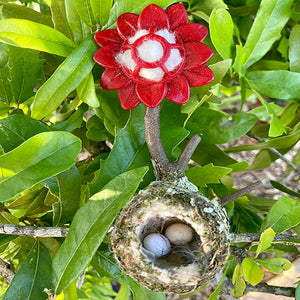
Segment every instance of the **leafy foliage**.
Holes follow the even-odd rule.
[[[92,57],[97,49],[92,36],[95,31],[115,27],[118,16],[125,12],[139,13],[151,2],[165,8],[178,1],[174,0],[137,1],[129,0],[83,0],[5,1],[0,2],[0,223],[46,227],[71,226],[67,238],[38,238],[0,235],[0,258],[12,261],[17,272],[10,286],[0,279],[2,299],[47,299],[47,290],[59,294],[60,299],[128,299],[131,292],[134,299],[165,300],[165,294],[147,290],[120,270],[111,252],[108,232],[116,216],[136,191],[145,187],[155,179],[144,135],[144,107],[140,105],[130,112],[120,108],[116,92],[103,90],[98,82],[104,69],[95,64]],[[292,0],[225,1],[219,0],[205,1],[187,0],[184,4],[192,21],[209,27],[209,35],[203,42],[213,48],[215,54],[208,63],[215,76],[214,81],[207,85],[191,89],[190,100],[183,107],[164,100],[161,106],[161,140],[170,161],[175,161],[191,136],[197,134],[203,139],[192,156],[192,165],[185,173],[207,198],[222,197],[233,193],[233,175],[237,172],[265,169],[277,158],[274,149],[285,155],[300,139],[300,24],[299,4]],[[256,286],[263,277],[263,268],[277,274],[290,268],[290,262],[278,254],[273,242],[274,236],[289,229],[299,234],[300,192],[284,186],[278,178],[270,183],[285,195],[277,200],[247,194],[226,205],[233,233],[248,232],[261,233],[260,241],[250,249],[256,256],[243,258],[238,264],[231,256],[225,273],[232,278],[235,287],[231,293],[237,297],[242,295],[248,283]],[[259,142],[224,148],[224,144],[245,135],[250,131],[258,137]],[[253,164],[233,159],[229,153],[257,150]],[[215,300],[225,278],[226,274],[210,298]],[[271,252],[278,257],[262,259],[260,253]],[[296,167],[300,162],[300,151],[291,160]],[[86,280],[77,288],[75,283],[82,275]],[[118,291],[112,284],[112,279],[122,286]],[[284,251],[299,251],[294,247],[286,247]]]

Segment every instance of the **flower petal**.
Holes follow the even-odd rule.
[[[135,108],[140,102],[140,100],[137,95],[135,89],[135,84],[133,83],[128,86],[122,89],[118,90],[118,95],[119,101],[123,109],[128,110]]]
[[[206,45],[202,43],[192,42],[187,42],[189,43],[185,43],[186,57],[186,62],[184,68],[186,70],[193,69],[198,67],[205,63],[211,58],[213,54],[213,50]]]
[[[178,104],[183,104],[187,102],[189,98],[190,94],[190,90],[188,81],[184,75],[181,74],[176,77],[170,82],[168,84],[168,88],[166,96],[167,99]]]
[[[125,13],[121,15],[120,15],[117,20],[117,30],[120,36],[125,40],[127,39],[127,37],[135,31],[137,26],[138,15],[131,13]]]
[[[214,76],[213,72],[206,66],[204,65],[195,69],[189,70],[184,70],[183,73],[187,79],[191,87],[198,87],[209,83],[213,81],[214,80]]]
[[[174,30],[181,38],[183,41],[184,42],[192,42],[190,41],[202,42],[205,38],[207,35],[208,31],[206,27],[204,25],[196,23],[193,23],[189,24],[185,24],[178,27]]]
[[[115,29],[107,29],[109,30],[105,30],[97,32],[94,36],[95,42],[101,47],[111,44],[115,44],[122,43],[123,41],[121,37],[119,35],[117,30]]]
[[[188,16],[186,11],[183,5],[181,4],[174,4],[176,5],[171,5],[171,6],[167,8],[166,13],[169,18],[170,26],[171,31],[181,25],[189,23],[188,22]]]
[[[120,67],[116,61],[115,58],[120,49],[120,45],[118,44],[111,44],[103,47],[96,51],[96,52],[94,55],[94,60],[99,64],[104,67],[113,68],[118,68]]]
[[[103,88],[107,90],[112,90],[125,88],[127,86],[132,82],[127,76],[125,76],[121,69],[105,69],[101,77],[100,83],[102,87]]]
[[[160,82],[160,83],[149,85],[136,84],[136,92],[140,100],[147,106],[152,108],[158,106],[165,96],[167,91],[167,84],[165,83]]]
[[[151,27],[160,28],[165,28],[169,29],[169,20],[167,15],[163,9],[158,6],[154,4],[150,4],[142,11],[138,19],[138,28],[141,29],[146,29]]]

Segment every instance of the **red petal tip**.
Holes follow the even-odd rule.
[[[181,25],[189,23],[188,22],[188,16],[186,11],[183,5],[181,4],[174,4],[167,8],[166,13],[169,19],[170,25],[170,29],[172,30],[176,28]]]
[[[138,28],[141,29],[146,29],[151,27],[160,28],[165,28],[169,29],[169,21],[168,17],[166,13],[163,9],[158,6],[154,4],[150,4],[142,11],[138,19]]]

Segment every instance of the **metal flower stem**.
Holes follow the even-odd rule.
[[[155,175],[157,180],[165,180],[167,181],[174,180],[177,178],[183,177],[186,169],[191,157],[199,143],[201,139],[199,136],[195,135],[189,141],[176,162],[170,162],[166,154],[161,141],[160,134],[160,106],[150,108],[146,106],[145,117],[144,115],[145,131],[145,138],[151,157],[154,168]]]

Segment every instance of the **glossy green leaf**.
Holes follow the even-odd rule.
[[[79,43],[85,39],[86,37],[90,35],[90,29],[80,18],[72,3],[72,0],[65,0],[66,15],[68,22],[73,34],[74,40],[77,43]]]
[[[100,108],[96,108],[95,111],[99,118],[103,120],[106,128],[111,135],[115,135],[115,127],[119,128],[123,128],[128,120],[129,116],[129,111],[125,110],[120,106],[118,98],[117,91],[108,91],[103,89],[97,94],[100,104]]]
[[[290,70],[292,72],[300,72],[300,24],[295,24],[290,34],[289,41],[289,52]]]
[[[32,117],[38,119],[43,118],[55,110],[68,95],[71,92],[79,86],[79,85],[90,72],[94,65],[92,57],[96,50],[96,46],[92,37],[89,37],[79,45],[65,61],[59,66],[55,72],[44,84],[38,91],[33,102],[32,113]]]
[[[243,50],[243,69],[247,68],[260,59],[269,51],[274,42],[280,38],[281,31],[285,25],[289,18],[291,13],[291,6],[294,0],[288,0],[284,1],[278,0],[262,0],[258,11],[255,19],[248,36]]]
[[[291,263],[288,259],[284,258],[273,258],[269,259],[256,259],[256,260],[262,267],[271,272],[277,274],[279,274],[291,268],[292,264]]]
[[[76,128],[80,128],[83,122],[83,118],[84,114],[88,109],[88,105],[84,103],[82,103],[74,113],[69,116],[66,120],[62,121],[56,123],[51,126],[51,129],[57,131],[57,130],[62,131],[68,131],[70,132],[76,129]]]
[[[256,116],[246,113],[239,113],[234,115],[230,118],[229,116],[224,113],[206,108],[199,107],[191,116],[188,120],[186,127],[192,135],[195,134],[199,135],[204,143],[219,144],[225,143],[232,139],[238,138],[247,133],[255,124],[256,120]]]
[[[52,278],[51,269],[51,258],[46,248],[38,241],[37,241],[23,264],[14,277],[3,299],[3,300],[20,299],[35,299],[44,300],[48,299],[48,295],[45,293],[44,289],[51,289],[51,282]]]
[[[264,220],[261,227],[261,231],[262,231],[270,227],[278,234],[282,233],[283,231],[287,230],[300,223],[300,202],[294,199],[286,197],[282,197],[278,200],[277,200]]]
[[[96,24],[93,14],[92,8],[91,5],[90,0],[71,0],[73,6],[77,12],[83,22],[91,28]]]
[[[130,277],[126,275],[123,275],[123,277],[125,281],[129,287],[132,292],[133,298],[133,300],[141,300],[139,299],[148,300],[165,300],[166,298],[165,294],[164,293],[160,293],[156,291],[147,289]]]
[[[79,139],[70,133],[64,132],[43,132],[32,137],[13,150],[1,156],[0,157],[0,201],[8,200],[17,194],[48,178],[61,172],[71,167],[75,162],[76,157],[81,149],[81,143]]]
[[[51,13],[54,26],[55,29],[61,32],[66,36],[71,39],[73,39],[73,35],[68,23],[66,15],[65,1],[63,0],[51,0]]]
[[[199,187],[205,187],[208,185],[206,184],[215,183],[219,183],[221,178],[232,171],[232,169],[224,167],[216,166],[215,167],[212,163],[204,166],[196,166],[191,168],[186,171],[186,175],[191,182],[195,184]]]
[[[245,280],[254,286],[256,285],[263,279],[264,275],[263,271],[261,269],[251,258],[247,257],[242,262],[242,269]]]
[[[81,100],[89,105],[89,106],[94,107],[99,107],[99,101],[97,97],[95,89],[95,85],[93,75],[91,72],[81,83],[78,87],[77,90],[78,95],[80,99]]]
[[[122,14],[126,12],[132,12],[130,13],[140,14],[143,9],[150,4],[155,4],[165,9],[170,5],[174,3],[178,2],[178,0],[144,0],[140,1],[130,0],[126,1],[120,0],[116,0],[111,10],[109,19],[107,23],[104,27],[104,29],[110,28],[114,27],[118,17]]]
[[[71,168],[57,175],[58,182],[59,186],[59,201],[54,204],[53,209],[53,222],[54,226],[60,226],[65,224],[72,220],[72,219],[79,207],[81,196],[81,184],[80,175],[76,167],[73,165]]]
[[[50,27],[53,27],[53,23],[51,17],[40,12],[38,12],[31,8],[26,6],[16,4],[8,3],[5,1],[0,1],[0,4],[2,8],[1,12],[5,19],[15,18],[16,19],[23,19],[46,25]]]
[[[232,58],[233,40],[233,22],[230,13],[225,9],[214,9],[210,15],[209,24],[210,35],[212,42],[216,49],[223,58],[223,59],[227,59]]]
[[[264,95],[269,97],[289,100],[290,99],[296,100],[300,100],[300,73],[293,72],[281,70],[275,70],[273,71],[256,71],[247,73],[246,76],[247,79],[253,88]]]
[[[90,140],[97,141],[104,141],[110,138],[110,135],[105,128],[105,127],[102,120],[101,120],[95,115],[94,115],[87,121],[86,126],[87,130],[86,135]]]
[[[64,35],[58,31],[52,28],[45,25],[26,20],[16,19],[7,19],[5,20],[0,20],[0,41],[11,45],[20,47],[24,48],[28,48],[36,50],[43,51],[54,54],[64,56],[68,56],[74,48],[75,44],[69,39]]]
[[[230,148],[225,150],[225,152],[230,153],[230,152],[249,151],[255,150],[272,148],[283,149],[293,146],[299,140],[300,136],[300,128],[296,127],[290,134],[270,139],[267,141],[255,144],[247,145],[243,145]]]
[[[6,211],[1,211],[0,214],[0,223],[11,224],[17,225],[19,223],[18,218],[14,216],[10,213]]]
[[[106,24],[108,20],[110,15],[110,11],[113,3],[113,0],[91,0],[91,5],[94,17],[95,17],[96,22],[102,26]]]
[[[0,104],[0,117],[3,117],[8,114],[10,107],[9,105],[1,101]],[[1,74],[0,75],[1,78]],[[1,70],[0,72],[1,73]]]
[[[148,168],[144,167],[126,172],[116,177],[107,184],[102,191],[94,195],[76,214],[72,222],[68,236],[57,253],[53,261],[53,267],[55,291],[57,294],[61,292],[82,273],[91,260],[98,248],[107,232],[121,208],[129,201],[140,183]]]
[[[273,240],[276,234],[276,232],[271,228],[267,228],[269,229],[264,230],[261,235],[260,238],[258,246],[256,252],[255,258],[257,258],[260,253],[264,251],[271,246]]]
[[[14,104],[23,102],[34,95],[34,89],[37,84],[40,83],[41,75],[41,66],[42,62],[39,58],[39,52],[29,49],[20,48],[2,44],[0,47],[0,56],[5,55],[6,57],[6,64],[0,70],[0,98],[7,103],[12,103]]]
[[[0,120],[0,144],[4,151],[4,152],[8,152],[12,150],[24,142],[31,137],[39,133],[49,131],[49,127],[41,122],[24,115],[14,114],[16,115],[10,115],[5,118]]]

